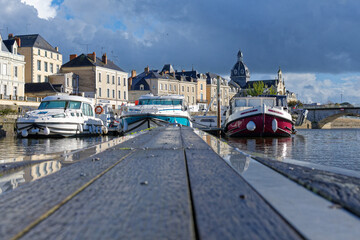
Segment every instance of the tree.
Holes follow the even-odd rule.
[[[247,94],[253,96],[258,96],[262,94],[263,94],[264,90],[264,88],[265,86],[263,81],[258,81],[260,82],[255,82],[252,89],[250,88],[247,89]]]
[[[268,94],[271,95],[276,95],[277,93],[276,89],[275,88],[273,84],[268,91]]]

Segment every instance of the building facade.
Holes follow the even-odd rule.
[[[18,52],[25,56],[25,83],[34,83],[49,82],[49,75],[58,73],[62,64],[62,55],[59,51],[58,47],[54,47],[47,42],[42,36],[38,34],[26,35],[22,35],[12,36],[14,35],[9,33],[8,40],[16,40],[18,44]]]
[[[113,109],[120,109],[123,104],[127,103],[128,99],[128,81],[127,83],[128,74],[113,62],[107,58],[106,52],[101,58],[96,57],[96,53],[95,52],[86,55],[82,53],[79,57],[75,54],[70,55],[70,61],[62,65],[60,73],[73,73],[78,75],[78,88],[80,93],[84,93],[85,96],[96,100],[96,103],[103,103],[110,104]]]
[[[14,40],[3,40],[0,34],[0,99],[18,100],[22,100],[25,96],[24,92],[25,76],[25,57],[19,54],[18,47],[18,42]]]

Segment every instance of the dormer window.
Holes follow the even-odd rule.
[[[18,48],[14,47],[13,52],[13,54],[17,54],[17,49]]]
[[[140,90],[144,90],[144,85],[142,83],[140,86]]]

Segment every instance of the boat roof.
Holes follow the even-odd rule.
[[[42,101],[55,101],[59,100],[72,101],[76,101],[85,102],[91,104],[92,104],[92,101],[89,99],[84,97],[71,95],[52,95],[54,96],[49,96],[45,97]]]
[[[139,100],[146,99],[184,99],[184,96],[182,95],[169,95],[155,96],[152,94],[145,94],[147,95],[142,95],[139,99]]]

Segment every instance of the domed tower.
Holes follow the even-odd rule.
[[[231,80],[237,83],[241,88],[245,88],[246,87],[246,83],[249,81],[250,77],[250,73],[248,67],[244,64],[243,59],[243,53],[239,50],[238,54],[237,55],[238,59],[231,71],[231,77],[230,75]]]

